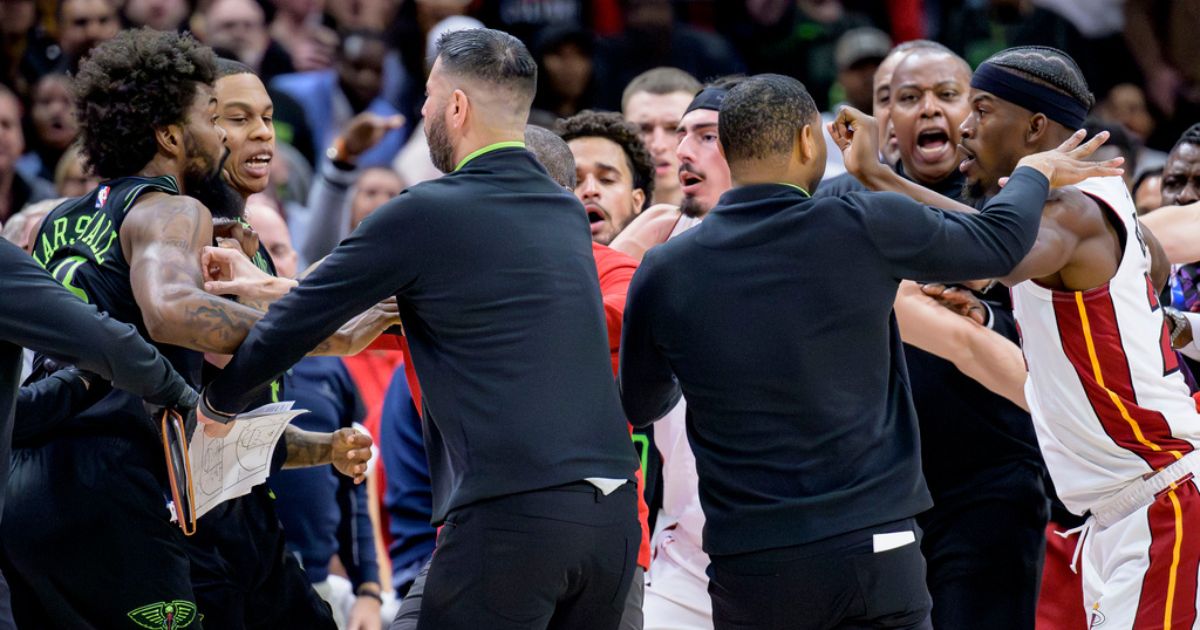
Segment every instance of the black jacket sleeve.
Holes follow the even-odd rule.
[[[644,427],[667,414],[678,402],[682,394],[669,362],[655,339],[653,324],[662,319],[655,311],[654,303],[658,293],[654,283],[659,272],[654,265],[655,252],[651,250],[646,255],[630,283],[622,328],[619,362],[619,381],[622,404],[629,422],[636,427]]]
[[[846,195],[845,199],[861,206],[868,237],[883,257],[890,262],[896,278],[920,281],[961,281],[1005,276],[1027,255],[1036,240],[1042,212],[1049,189],[1049,182],[1041,173],[1027,166],[1016,170],[1003,190],[975,214],[949,211],[928,207],[894,193],[866,193]]]
[[[0,333],[5,341],[46,354],[94,373],[112,382],[114,386],[139,396],[154,404],[173,405],[183,401],[194,401],[194,392],[157,350],[143,340],[132,326],[114,320],[68,292],[23,251],[7,241],[0,241],[0,295],[11,297],[0,301]]]
[[[96,403],[111,391],[110,385],[96,374],[88,375],[76,368],[63,368],[42,379],[21,388],[18,394],[13,431],[13,443],[17,446],[33,441],[52,432],[61,423],[77,415]]]
[[[202,406],[218,414],[232,415],[245,410],[261,390],[338,329],[342,324],[387,297],[395,295],[411,282],[416,272],[412,262],[421,248],[411,226],[422,221],[417,202],[411,192],[406,191],[377,210],[334,250],[316,270],[285,296],[273,304],[265,317],[256,324],[226,367],[205,389]]]

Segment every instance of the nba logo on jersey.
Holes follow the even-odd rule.
[[[99,209],[103,208],[107,200],[110,191],[110,187],[106,185],[100,188],[97,193],[97,199],[95,204],[95,208]]]

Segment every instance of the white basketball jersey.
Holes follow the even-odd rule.
[[[1025,390],[1041,449],[1060,497],[1069,509],[1079,515],[1132,480],[1173,463],[1200,444],[1200,417],[1179,369],[1156,294],[1150,279],[1150,258],[1141,233],[1132,200],[1120,177],[1087,179],[1076,187],[1093,198],[1123,229],[1123,253],[1115,275],[1107,284],[1085,291],[1053,291],[1027,280],[1012,288],[1013,305],[1030,374]]]

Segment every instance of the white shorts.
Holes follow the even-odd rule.
[[[1081,555],[1084,601],[1091,628],[1098,630],[1200,629],[1197,623],[1197,583],[1200,572],[1200,491],[1192,479],[1160,493],[1150,505],[1141,508],[1106,528],[1095,526],[1085,536]]]
[[[644,617],[644,630],[713,630],[711,599],[707,591],[708,581],[699,578],[674,561],[670,556],[659,552],[652,561],[646,584],[643,607]]]

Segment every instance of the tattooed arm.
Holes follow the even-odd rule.
[[[366,466],[371,457],[372,439],[368,435],[347,427],[331,433],[307,431],[290,425],[286,429],[283,437],[286,447],[286,458],[283,468],[299,468],[331,464],[342,474],[360,483],[365,480]]]
[[[142,312],[146,327],[153,340],[204,352],[231,353],[236,350],[255,323],[264,316],[262,312],[204,292],[200,261],[200,248],[212,242],[212,220],[209,211],[199,202],[188,197],[156,194],[131,208],[120,230],[121,245],[131,269],[131,280],[134,296]]]

